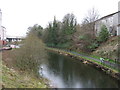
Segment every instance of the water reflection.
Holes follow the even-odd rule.
[[[44,64],[42,65],[43,69],[42,73],[44,77],[49,78],[47,79],[51,80],[52,84],[57,87],[60,88],[107,88],[118,87],[118,85],[117,81],[107,75],[106,76],[103,72],[99,71],[96,69],[87,65],[85,65],[80,62],[76,60],[72,59],[71,58],[56,54],[56,53],[49,52],[48,55],[48,64]]]

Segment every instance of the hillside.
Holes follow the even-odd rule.
[[[92,54],[96,55],[97,56],[103,57],[104,58],[108,58],[114,60],[118,60],[118,55],[120,55],[120,53],[118,51],[118,44],[119,46],[118,41],[119,41],[118,38],[119,40],[118,36],[113,36],[115,37],[108,38],[110,39],[106,42],[100,45],[96,50],[96,52],[95,50]]]
[[[5,88],[46,88],[48,87],[47,82],[48,82],[47,80],[43,78],[39,78],[32,74],[26,71],[24,71],[20,70],[15,67],[13,59],[11,58],[12,54],[10,53],[13,51],[9,50],[11,51],[3,51],[2,54],[2,87]]]
[[[43,85],[43,81],[39,79],[38,79],[35,77],[26,73],[21,73],[21,74],[13,69],[11,69],[4,65],[2,65],[2,87],[5,88],[46,88],[47,87],[44,83]]]

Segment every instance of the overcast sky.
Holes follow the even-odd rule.
[[[56,16],[56,19],[61,21],[66,14],[69,13],[73,13],[77,18],[78,23],[80,23],[83,18],[84,18],[88,11],[89,10],[94,7],[94,8],[98,10],[101,17],[115,12],[118,11],[118,1],[120,1],[120,0],[0,0],[0,7],[2,11],[2,25],[6,27],[7,33],[7,35],[12,36],[22,36],[26,34],[27,29],[29,26],[33,26],[34,24],[38,24],[42,26],[42,27],[46,27],[48,24],[48,22],[53,21],[54,16]]]

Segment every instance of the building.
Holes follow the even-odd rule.
[[[2,27],[2,13],[0,8],[0,39],[1,41],[1,37]]]
[[[6,40],[6,28],[2,26],[2,13],[0,8],[0,40]]]
[[[24,38],[21,36],[7,36],[6,41],[11,42],[20,41]]]
[[[95,35],[98,36],[100,31],[101,31],[102,24],[103,25],[105,25],[106,26],[108,30],[112,37],[113,36],[120,35],[120,11],[113,13],[103,17],[95,21],[94,29],[95,31]]]
[[[0,36],[0,40],[6,40],[7,37],[6,32],[6,28],[2,26],[1,25]]]
[[[120,35],[120,0],[118,3],[118,11],[114,13],[110,14],[99,19],[94,22],[94,31],[96,36],[98,36],[101,30],[102,25],[105,25],[106,26],[108,30],[112,37],[113,36]]]
[[[2,13],[0,8],[0,40],[6,40],[6,28],[2,26]]]
[[[6,44],[4,43],[7,41],[5,41],[7,37],[6,34],[6,28],[2,26],[2,13],[0,8],[0,45]]]
[[[118,15],[118,35],[120,35],[120,14],[119,12]],[[120,0],[118,3],[118,11],[120,12]]]

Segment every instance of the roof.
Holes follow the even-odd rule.
[[[23,38],[23,36],[7,36],[7,38]]]
[[[117,11],[117,12],[107,15],[95,21],[95,22],[98,21],[99,21],[103,19],[114,15],[115,14],[119,13],[120,11]]]

